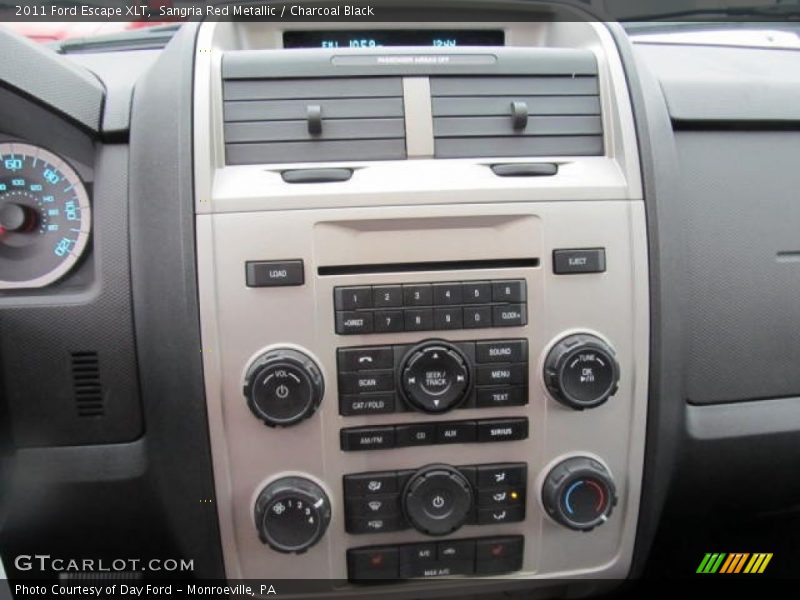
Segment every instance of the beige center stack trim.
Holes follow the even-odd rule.
[[[647,401],[649,327],[647,237],[633,118],[621,62],[607,29],[596,23],[558,21],[531,23],[492,23],[505,31],[508,45],[589,49],[597,58],[605,152],[600,156],[435,160],[429,78],[403,76],[407,161],[225,166],[222,127],[221,55],[230,49],[279,50],[283,25],[272,23],[204,23],[197,46],[211,51],[198,53],[195,81],[195,157],[198,269],[205,380],[218,509],[227,577],[319,579],[346,580],[346,550],[357,546],[431,541],[413,529],[359,536],[345,533],[341,478],[348,473],[417,468],[434,462],[455,465],[524,461],[529,466],[525,521],[498,525],[467,525],[444,539],[507,535],[525,536],[523,570],[503,577],[507,581],[558,578],[624,578],[629,571],[635,538],[642,478]],[[414,412],[348,417],[339,416],[336,349],[351,346],[412,344],[432,337],[453,341],[526,338],[528,343],[529,398],[527,406],[458,410],[440,416]],[[523,279],[527,284],[528,324],[519,327],[343,336],[335,334],[334,287],[339,286],[483,280]],[[301,349],[319,365],[325,380],[325,394],[317,414],[293,428],[269,429],[251,415],[241,391],[247,366],[256,357],[272,347]],[[279,554],[260,542],[253,521],[253,504],[264,484],[287,474],[305,476],[322,486],[332,502],[332,519],[324,538],[303,555]],[[617,395],[596,409],[575,412],[552,400],[544,386],[541,368],[552,344],[576,331],[594,334],[614,347],[621,374]],[[597,458],[614,477],[619,501],[607,523],[588,534],[569,530],[549,519],[540,502],[540,484],[549,467],[574,454]],[[527,417],[531,426],[527,440],[499,443],[438,445],[358,452],[340,451],[341,427],[504,417]],[[536,258],[539,266],[466,268],[321,275],[318,269],[331,266]],[[245,284],[246,261],[302,259],[306,284],[294,287],[248,288]],[[416,593],[446,587],[481,590],[478,579],[453,578],[385,584],[378,588],[349,584],[330,593],[352,598],[402,590]],[[607,271],[582,275],[554,275],[554,249],[605,248]],[[318,167],[354,168],[350,181],[319,184],[286,184],[280,175],[283,169]],[[489,166],[499,162],[555,162],[559,173],[549,177],[497,177]],[[376,28],[419,28],[419,23],[368,24]],[[473,23],[425,23],[440,28],[478,27]],[[331,24],[303,24],[304,29],[331,28]],[[365,28],[366,24],[346,23],[342,29]]]

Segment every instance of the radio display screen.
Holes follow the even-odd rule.
[[[505,35],[503,30],[380,30],[374,31],[364,30],[314,31],[284,31],[283,36],[283,48],[322,48],[326,49],[347,48],[373,48],[399,46],[407,46],[445,48],[484,46],[503,46],[505,42]]]

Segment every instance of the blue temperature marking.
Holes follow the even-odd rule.
[[[71,183],[69,186],[64,189],[64,191],[65,193],[71,191],[73,189],[73,185]]]
[[[575,514],[573,509],[570,501],[570,497],[574,490],[578,487],[584,484],[584,481],[580,480],[571,485],[567,490],[564,500],[565,506],[570,514]]]

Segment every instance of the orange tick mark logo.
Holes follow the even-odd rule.
[[[702,574],[760,574],[764,572],[767,566],[773,557],[773,553],[706,553],[695,573]]]

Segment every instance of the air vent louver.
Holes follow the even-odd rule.
[[[466,77],[458,76],[434,77],[430,78],[436,158],[543,156],[582,156],[603,154],[603,135],[597,78],[596,74],[540,76],[488,76]]]
[[[368,78],[240,79],[224,80],[224,108],[226,163],[232,165],[248,164],[402,159],[406,157],[402,81],[400,77],[366,77]]]
[[[99,358],[97,352],[72,352],[71,357],[71,366],[74,395],[78,417],[99,417],[104,415],[105,411],[102,386],[100,376]]]

